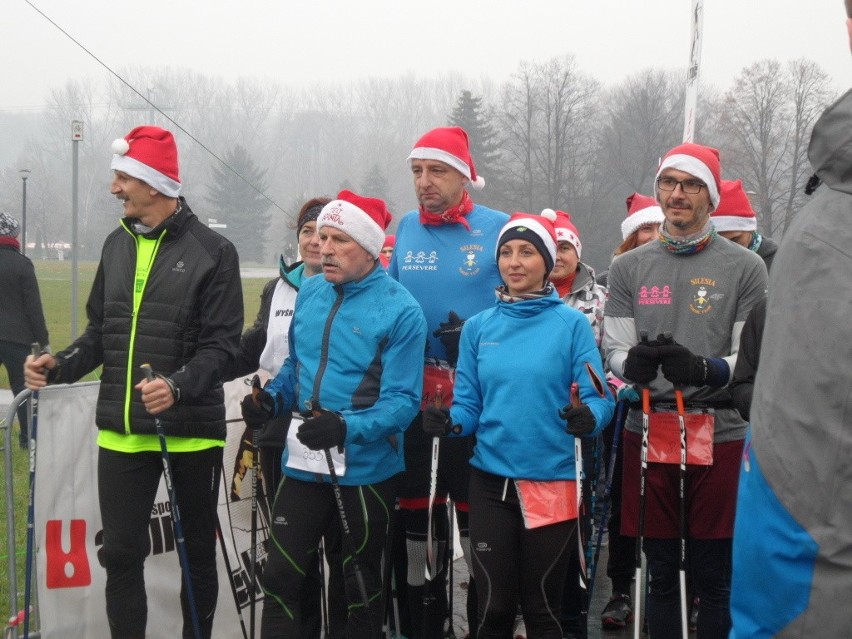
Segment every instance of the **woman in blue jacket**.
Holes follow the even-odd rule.
[[[480,624],[475,635],[478,639],[510,636],[519,602],[529,637],[561,639],[560,608],[569,555],[574,551],[577,513],[574,436],[594,436],[611,420],[614,404],[605,384],[601,360],[588,319],[580,312],[565,305],[547,279],[555,261],[556,239],[551,219],[517,212],[501,230],[497,245],[497,263],[504,285],[497,288],[497,305],[468,319],[462,331],[452,409],[448,412],[432,407],[424,413],[424,429],[433,434],[476,435],[470,483],[470,525],[475,579],[481,586],[478,593]],[[578,384],[580,406],[571,408],[571,383]]]

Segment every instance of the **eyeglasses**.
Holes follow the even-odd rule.
[[[695,179],[677,180],[671,177],[661,177],[657,179],[656,183],[659,189],[665,191],[674,191],[679,184],[684,193],[689,194],[696,194],[700,193],[701,189],[707,186],[704,182]]]

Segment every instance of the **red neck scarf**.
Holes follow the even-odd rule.
[[[427,211],[421,206],[419,210],[419,219],[422,225],[440,225],[460,223],[470,232],[471,228],[465,217],[468,214],[473,210],[474,203],[465,189],[460,203],[453,207],[448,208],[442,213],[432,213]]]
[[[13,246],[16,250],[20,251],[20,243],[16,237],[8,236],[0,236],[0,245]]]
[[[577,273],[575,270],[572,274],[560,280],[553,280],[552,283],[556,288],[561,299],[571,292]]]

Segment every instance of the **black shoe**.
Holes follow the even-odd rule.
[[[614,593],[605,607],[601,614],[601,622],[603,627],[609,629],[615,629],[624,628],[633,618],[632,601],[630,596],[626,594]]]

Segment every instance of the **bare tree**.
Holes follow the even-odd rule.
[[[647,69],[629,78],[622,84],[610,91],[606,100],[606,119],[602,126],[600,143],[602,155],[610,177],[607,187],[627,196],[632,192],[651,193],[651,181],[662,154],[680,142],[683,107],[682,75],[659,69]]]
[[[815,118],[830,99],[828,77],[816,64],[801,59],[784,66],[776,60],[762,60],[744,69],[724,97],[720,113],[719,134],[724,141],[724,165],[727,176],[742,179],[747,190],[754,191],[752,201],[756,204],[760,229],[770,235],[782,235],[801,203],[801,190],[809,170],[805,157],[807,141]]]

